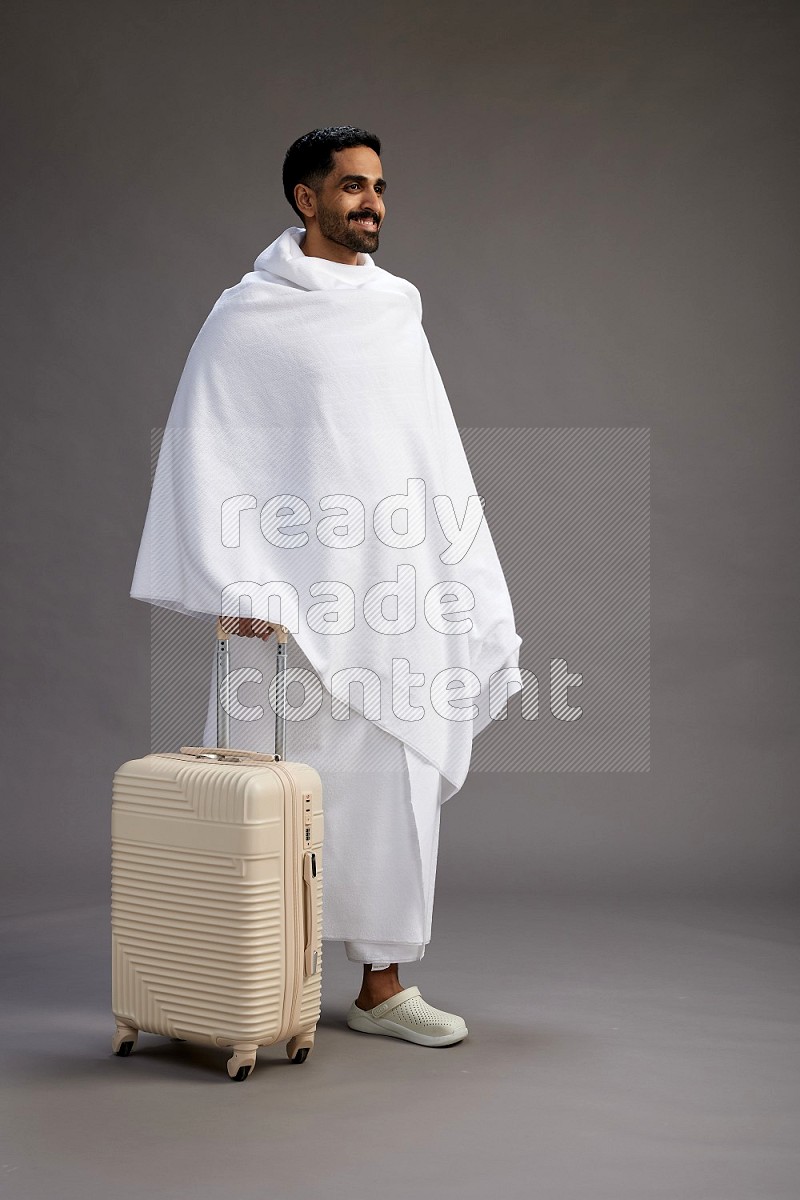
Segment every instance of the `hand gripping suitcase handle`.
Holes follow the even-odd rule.
[[[303,857],[304,910],[305,920],[304,971],[306,977],[317,973],[318,966],[318,920],[317,889],[319,885],[317,878],[316,855],[314,851],[307,851]]]
[[[268,637],[270,633],[275,633],[279,644],[288,642],[289,630],[286,626],[269,622],[255,621],[256,626],[262,626],[264,631],[256,636]],[[234,617],[217,617],[217,639],[225,639],[231,636],[236,636],[236,633],[225,627],[234,623],[238,625],[242,618]]]
[[[287,691],[286,675],[287,651],[289,632],[288,627],[278,624],[266,623],[267,637],[271,631],[275,633],[277,641],[276,666],[276,711],[274,756],[269,757],[268,761],[281,761],[285,760]],[[228,749],[230,741],[230,716],[222,701],[222,684],[230,673],[230,654],[228,642],[231,635],[225,628],[223,617],[218,617],[216,631],[217,642],[216,657],[217,730],[217,746],[209,751]],[[237,756],[245,752],[237,751]]]

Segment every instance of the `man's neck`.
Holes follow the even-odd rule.
[[[301,249],[307,256],[316,257],[343,264],[355,266],[359,265],[357,252],[330,240],[323,236],[316,225],[307,230],[299,244]]]

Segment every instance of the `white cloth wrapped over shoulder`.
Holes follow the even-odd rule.
[[[508,589],[446,393],[422,327],[420,294],[412,284],[378,267],[367,253],[353,267],[307,256],[300,249],[304,231],[292,226],[272,243],[238,284],[222,293],[191,347],[165,430],[131,589],[132,597],[200,617],[243,615],[283,624],[292,634],[290,677],[303,678],[304,700],[288,730],[289,757],[317,766],[326,785],[326,898],[347,836],[364,827],[358,802],[333,843],[337,772],[342,775],[342,809],[354,779],[376,771],[410,790],[410,815],[418,827],[414,855],[419,901],[414,937],[393,937],[392,921],[370,936],[371,921],[327,934],[355,942],[389,943],[383,963],[395,944],[427,941],[440,806],[460,789],[468,773],[473,739],[520,689],[519,645]],[[231,702],[232,745],[270,747],[272,714],[256,719],[256,701],[242,688]],[[232,638],[232,653],[271,679],[274,644]],[[358,885],[354,896],[325,906],[331,929],[359,904]],[[361,803],[377,800],[374,777]],[[414,776],[426,799],[414,803]],[[213,733],[211,695],[206,736]]]

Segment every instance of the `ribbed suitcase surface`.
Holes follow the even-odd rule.
[[[123,1055],[134,1049],[138,1030],[233,1049],[227,1070],[234,1079],[245,1079],[254,1067],[257,1048],[286,1040],[291,1061],[302,1062],[312,1047],[321,1004],[323,811],[321,779],[313,767],[240,751],[183,748],[189,752],[154,754],[123,764],[114,776],[112,812],[112,1008],[118,1025],[112,1048]]]

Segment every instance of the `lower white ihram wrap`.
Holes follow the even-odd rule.
[[[302,229],[292,226],[260,255],[250,273],[219,297],[190,350],[165,430],[131,590],[133,598],[209,619],[209,654],[213,659],[215,618],[220,614],[250,616],[286,625],[291,633],[289,678],[303,682],[301,705],[291,684],[287,746],[290,759],[312,763],[323,779],[325,818],[324,928],[326,940],[345,940],[348,958],[374,964],[421,959],[430,936],[441,805],[461,788],[469,768],[473,739],[521,688],[519,645],[509,593],[446,394],[421,323],[421,296],[412,284],[379,268],[366,253],[352,266],[304,255]],[[275,638],[232,640],[231,746],[271,750],[274,716],[259,705],[257,682],[273,678]],[[213,669],[204,742],[217,742]]]

